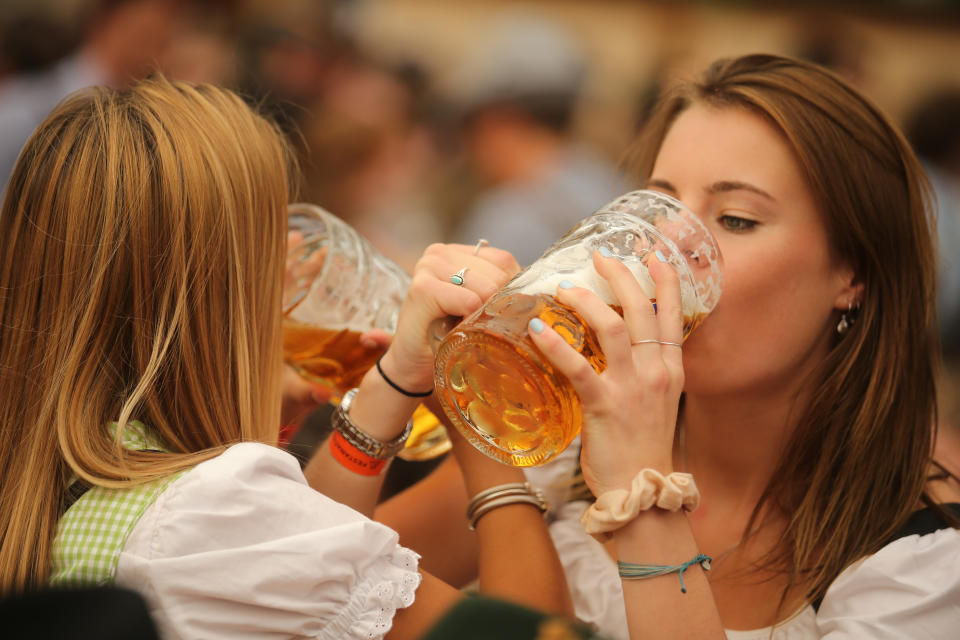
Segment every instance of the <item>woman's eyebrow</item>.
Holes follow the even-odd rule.
[[[723,180],[712,184],[705,190],[710,194],[725,193],[740,190],[750,191],[770,200],[776,203],[776,199],[770,194],[764,190],[752,184],[746,182],[733,180]],[[653,178],[647,181],[647,188],[655,188],[667,191],[673,194],[677,193],[675,186],[667,180],[658,178]]]
[[[741,190],[750,191],[770,200],[775,203],[776,199],[766,191],[752,184],[740,181],[719,181],[714,183],[707,188],[707,192],[711,194],[722,193]]]
[[[649,179],[646,186],[648,188],[652,187],[656,188],[676,194],[677,192],[675,187],[669,182],[665,180],[661,179]]]

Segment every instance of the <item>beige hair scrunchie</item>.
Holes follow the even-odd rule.
[[[666,476],[653,469],[645,468],[636,475],[629,490],[621,489],[612,490],[604,493],[587,510],[582,516],[581,521],[587,534],[596,536],[606,534],[620,528],[637,517],[639,513],[655,506],[668,511],[675,511],[682,509],[692,512],[700,505],[700,494],[690,473],[674,472]]]

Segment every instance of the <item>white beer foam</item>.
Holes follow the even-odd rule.
[[[613,306],[619,306],[619,302],[606,280],[596,270],[591,260],[579,267],[571,270],[565,269],[559,272],[535,265],[531,266],[525,278],[529,283],[516,292],[530,295],[545,294],[554,296],[561,281],[568,280],[578,286],[591,290],[607,304]],[[624,263],[634,275],[648,299],[656,299],[655,284],[645,264],[637,260]],[[681,292],[683,311],[685,318],[692,318],[705,312],[701,303],[693,288],[689,283],[681,281]]]

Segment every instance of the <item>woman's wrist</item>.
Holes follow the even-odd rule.
[[[460,468],[468,495],[471,497],[494,486],[511,483],[522,483],[526,481],[526,477],[521,469],[505,465],[487,456],[473,446],[460,433],[450,434],[452,445],[452,452]]]
[[[395,391],[374,368],[365,374],[351,403],[348,416],[356,426],[372,438],[383,441],[390,441],[397,437],[405,428],[421,399],[405,396]]]
[[[549,506],[541,491],[533,488],[526,482],[516,482],[492,486],[474,495],[469,502],[466,513],[469,530],[474,531],[479,520],[494,510],[517,504],[524,504],[535,507],[542,514],[548,510]]]
[[[435,397],[431,397],[425,405],[440,418],[448,432],[452,447],[452,454],[456,461],[463,477],[468,496],[473,496],[493,486],[508,483],[521,483],[526,481],[526,477],[521,469],[503,464],[487,456],[467,441],[465,437],[453,426],[449,422]]]
[[[615,489],[601,493],[583,515],[581,521],[587,533],[607,540],[613,532],[632,522],[646,512],[662,510],[671,512],[696,510],[700,503],[700,494],[691,474],[675,472],[665,475],[652,468],[643,468],[633,479],[628,489]]]
[[[383,379],[394,392],[410,397],[428,397],[433,390],[434,384],[432,357],[422,363],[416,358],[403,357],[399,355],[397,348],[391,347],[380,359],[373,371]]]
[[[653,469],[666,477],[675,471],[671,460],[667,458],[658,459],[648,459],[643,462],[633,461],[629,468],[619,469],[614,469],[612,464],[604,473],[604,478],[597,477],[591,484],[591,488],[596,496],[609,491],[622,489],[629,491],[638,473],[645,469]]]

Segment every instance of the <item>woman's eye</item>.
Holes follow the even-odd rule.
[[[756,221],[729,215],[722,215],[719,220],[723,228],[732,232],[742,232],[751,230],[757,225]]]

